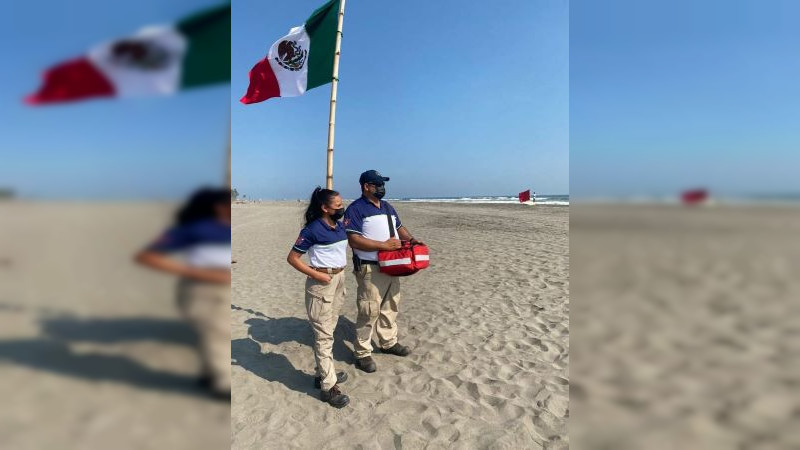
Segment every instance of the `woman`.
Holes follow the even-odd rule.
[[[318,187],[312,193],[309,205],[305,213],[305,225],[287,258],[288,263],[308,277],[305,284],[305,303],[308,316],[314,332],[314,351],[317,367],[316,386],[321,389],[321,399],[334,407],[341,408],[349,404],[349,397],[341,392],[338,384],[346,381],[347,377],[345,372],[336,373],[332,356],[333,336],[345,295],[345,275],[347,240],[345,229],[339,221],[345,212],[339,192]],[[309,256],[309,266],[301,258],[307,252]]]
[[[221,188],[204,188],[194,193],[186,204],[179,210],[174,225],[157,240],[136,256],[136,262],[154,269],[180,277],[177,296],[179,308],[197,332],[203,369],[200,383],[209,389],[216,398],[229,399],[231,386],[230,373],[230,316],[231,212],[229,191]],[[181,252],[185,258],[175,259],[170,254]]]

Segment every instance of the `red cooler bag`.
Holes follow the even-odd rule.
[[[393,276],[406,276],[411,275],[429,266],[429,252],[428,247],[422,244],[413,244],[408,241],[403,241],[401,249],[386,251],[378,251],[378,263],[380,272]],[[391,238],[395,238],[394,228],[390,214],[387,210],[387,220]]]
[[[378,252],[378,263],[380,272],[395,276],[404,276],[411,275],[429,266],[429,252],[428,247],[422,244],[412,244],[408,241],[403,241],[401,248],[396,250]]]
[[[428,268],[429,264],[429,250],[427,246],[423,244],[410,244],[416,270]]]

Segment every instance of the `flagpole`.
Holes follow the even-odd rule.
[[[342,30],[345,2],[347,0],[341,0],[339,7],[337,31],[335,45],[335,49],[332,78],[329,121],[328,133],[327,156],[327,165],[326,188],[333,189],[333,159],[335,127],[336,99],[337,95],[338,79],[339,60],[341,45]]]
[[[229,117],[227,142],[226,157],[226,169],[224,177],[226,185],[229,190],[231,189],[231,129],[230,108],[229,111]]]

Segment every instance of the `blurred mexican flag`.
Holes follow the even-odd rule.
[[[218,83],[230,82],[230,3],[200,11],[173,24],[144,27],[131,36],[98,45],[83,56],[60,63],[46,70],[43,75],[43,83],[39,90],[25,99],[26,104],[37,105],[73,101],[99,97],[127,97],[149,95],[168,95],[184,89]]]

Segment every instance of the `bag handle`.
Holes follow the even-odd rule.
[[[394,226],[392,220],[390,211],[389,211],[387,207],[386,212],[387,222],[389,227],[390,237],[391,238],[395,238]]]

